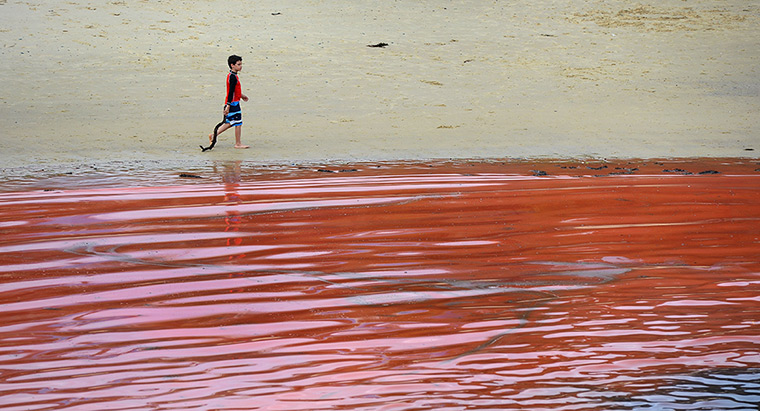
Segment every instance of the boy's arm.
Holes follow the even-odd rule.
[[[238,80],[236,75],[230,75],[229,77],[228,94],[226,99],[226,103],[227,105],[231,104],[234,97],[234,95],[236,87]]]

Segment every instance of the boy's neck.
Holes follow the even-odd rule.
[[[238,74],[238,72],[231,69],[230,68],[230,72],[234,74]]]

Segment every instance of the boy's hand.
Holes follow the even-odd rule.
[[[248,96],[244,95],[241,94],[241,99],[246,102],[249,100]]]
[[[225,105],[223,111],[223,113],[226,117],[229,113],[229,105]]]

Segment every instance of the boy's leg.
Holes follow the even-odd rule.
[[[217,137],[232,126],[228,123],[226,123],[219,127],[219,128],[217,132]],[[208,137],[210,142],[213,142],[213,132],[211,132]]]
[[[236,126],[235,129],[235,136],[236,142],[234,147],[240,149],[246,149],[250,147],[247,145],[243,145],[241,141],[242,130],[242,126]]]

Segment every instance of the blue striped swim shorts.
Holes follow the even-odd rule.
[[[235,127],[242,126],[242,115],[241,108],[239,102],[234,102],[230,105],[229,112],[225,118],[225,122],[230,124],[230,125]]]

